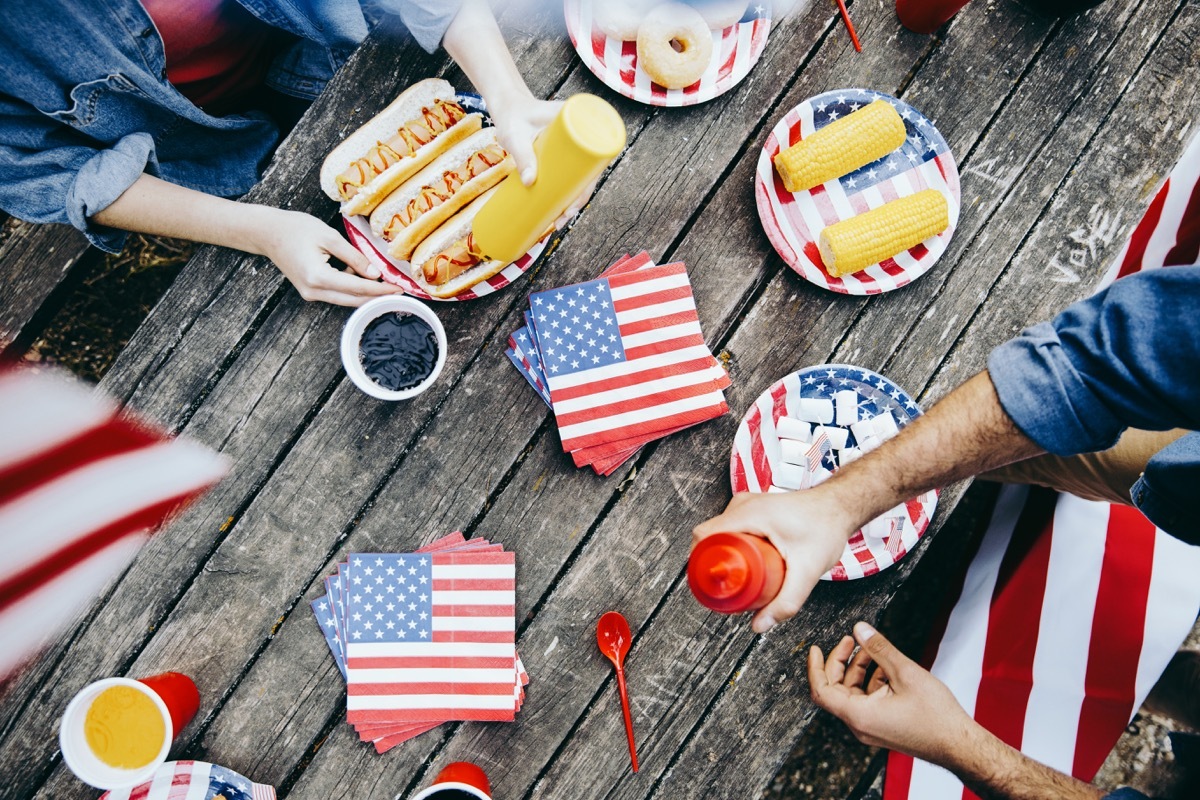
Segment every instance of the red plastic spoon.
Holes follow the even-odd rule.
[[[597,628],[597,644],[602,653],[610,659],[616,668],[619,691],[626,729],[633,772],[638,772],[638,766],[632,722],[627,692],[623,663],[631,644],[631,632],[628,622],[619,612],[611,611],[606,613],[600,618]]]

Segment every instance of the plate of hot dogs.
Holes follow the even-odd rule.
[[[339,202],[349,241],[380,269],[384,279],[418,298],[445,301],[471,300],[495,292],[525,274],[545,248],[548,236],[511,264],[484,257],[473,247],[472,220],[500,182],[514,171],[513,162],[490,125],[483,102],[478,96],[457,93],[447,81],[430,78],[413,85],[327,155],[319,176],[324,193]]]

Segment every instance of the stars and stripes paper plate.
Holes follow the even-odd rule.
[[[841,89],[818,95],[789,110],[773,129],[760,153],[755,180],[756,203],[763,228],[776,251],[791,268],[814,284],[839,293],[863,295],[882,293],[906,285],[930,269],[947,247],[957,225],[960,211],[960,186],[956,163],[945,141],[929,119],[900,99],[865,89]],[[893,104],[904,121],[907,137],[905,144],[887,156],[846,175],[809,190],[792,194],[785,189],[771,159],[781,150],[879,98]],[[945,231],[906,251],[862,271],[839,278],[831,277],[824,267],[816,243],[822,228],[927,188],[939,190],[948,201],[950,224]]]
[[[624,96],[639,102],[662,107],[682,107],[706,102],[736,86],[750,71],[765,49],[771,22],[769,0],[750,0],[740,22],[724,29],[712,31],[713,54],[708,68],[696,83],[681,89],[668,89],[655,83],[638,64],[636,41],[620,41],[593,27],[593,6],[607,0],[565,0],[566,25],[573,45],[588,69],[608,86]]]
[[[761,394],[745,415],[735,435],[730,464],[731,485],[734,492],[765,492],[770,489],[783,462],[778,425],[782,417],[800,418],[801,399],[821,399],[833,401],[836,392],[853,391],[857,396],[857,419],[866,421],[889,414],[901,430],[922,413],[912,398],[888,379],[872,371],[848,365],[830,364],[806,368],[782,378]],[[917,542],[926,530],[936,508],[938,492],[930,491],[883,516],[879,520],[888,518],[890,531],[886,537],[866,536],[861,529],[850,540],[838,565],[822,576],[822,580],[851,580],[875,574],[899,561]],[[838,451],[827,450],[821,461],[825,469],[836,470]],[[863,444],[850,432],[845,443],[848,448],[860,448]]]
[[[420,299],[449,302],[472,300],[491,294],[507,286],[528,271],[545,249],[549,237],[537,243],[524,255],[495,275],[454,296],[447,298],[433,297],[423,290],[411,276],[412,265],[407,262],[394,259],[387,254],[388,243],[372,231],[367,217],[362,215],[343,216],[343,222],[349,241],[380,270],[385,281],[401,287],[405,293]],[[484,125],[491,125],[490,118],[486,116],[486,105],[480,96],[470,94],[459,94],[456,99],[467,111],[484,113]]]
[[[268,785],[255,783],[225,767],[197,761],[174,761],[163,763],[150,781],[133,787],[106,792],[99,800],[276,800],[276,790]]]

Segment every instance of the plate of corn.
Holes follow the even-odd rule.
[[[756,204],[766,235],[783,260],[806,280],[833,291],[853,295],[877,294],[903,287],[930,269],[945,250],[956,227],[960,210],[960,186],[956,163],[943,137],[929,119],[900,99],[867,89],[844,89],[822,93],[795,106],[774,126],[760,154],[755,177]]]

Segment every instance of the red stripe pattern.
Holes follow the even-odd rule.
[[[930,269],[945,250],[956,227],[960,209],[960,186],[956,164],[943,137],[929,119],[900,99],[865,89],[840,89],[814,96],[788,111],[772,130],[760,153],[755,180],[755,201],[765,233],[784,262],[808,281],[835,292],[856,295],[872,295],[903,287]],[[938,189],[946,198],[950,212],[950,227],[934,237],[861,272],[836,278],[826,272],[816,243],[822,228],[927,188]],[[892,104],[903,118],[908,138],[898,150],[845,176],[794,194],[787,191],[773,165],[774,155],[825,126],[880,98]]]
[[[0,639],[6,643],[0,655],[0,679],[11,672],[127,564],[145,537],[182,505],[191,501],[219,479],[228,468],[223,459],[199,445],[177,440],[131,417],[118,416],[118,408],[95,396],[90,388],[56,373],[5,367],[0,370],[0,541],[5,542],[5,561],[0,567]]]
[[[604,0],[565,0],[565,15],[568,33],[577,52],[588,69],[610,88],[628,98],[651,105],[666,107],[682,107],[706,102],[730,90],[745,78],[764,51],[770,29],[770,3],[751,3],[739,23],[719,31],[713,31],[713,52],[709,68],[693,85],[680,89],[667,89],[654,82],[638,63],[636,42],[609,38],[600,30],[592,28],[593,4]]]

